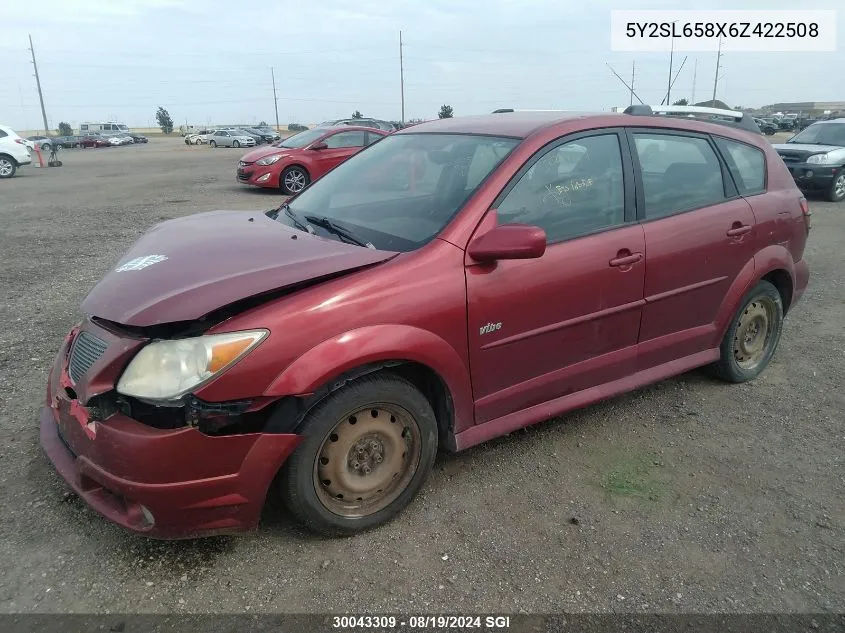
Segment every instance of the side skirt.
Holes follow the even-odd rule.
[[[713,362],[720,358],[719,348],[713,348],[651,368],[640,371],[620,379],[557,398],[486,422],[469,428],[455,436],[455,443],[457,450],[463,450],[487,440],[588,405],[641,387]]]

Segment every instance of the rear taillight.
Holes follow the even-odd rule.
[[[811,213],[809,207],[808,201],[802,197],[799,202],[802,212],[803,217],[806,225],[806,230],[808,234],[811,227]]]

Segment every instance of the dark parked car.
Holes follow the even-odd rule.
[[[771,122],[764,119],[754,119],[763,134],[768,135],[774,135],[777,131],[777,127]]]
[[[845,200],[845,118],[835,120],[815,122],[782,144],[773,145],[777,152],[781,157],[791,173],[796,183],[802,190],[821,193],[834,202]]]
[[[394,131],[396,128],[392,122],[369,118],[349,118],[347,119],[340,119],[322,123],[321,126],[353,125],[355,126],[375,128],[390,132]]]
[[[241,129],[255,138],[257,144],[272,143],[274,139],[274,135],[272,133],[250,127],[246,127]]]
[[[134,143],[148,143],[148,138],[141,134],[133,132],[128,132],[127,135],[132,138]]]
[[[761,375],[776,352],[785,316],[804,294],[810,272],[803,255],[810,228],[807,203],[776,152],[744,115],[732,125],[654,114],[650,107],[634,107],[626,114],[575,115],[557,112],[518,112],[436,120],[384,136],[270,212],[220,211],[189,215],[159,224],[139,239],[82,302],[83,319],[63,340],[50,371],[40,421],[41,443],[58,472],[86,503],[109,519],[137,533],[167,539],[256,528],[266,499],[281,497],[298,520],[317,532],[349,535],[394,518],[425,483],[439,449],[455,451],[702,365],[727,382],[742,383]],[[451,494],[446,477],[427,496]],[[554,468],[579,468],[559,461]]]

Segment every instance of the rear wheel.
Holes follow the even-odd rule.
[[[437,424],[430,403],[413,385],[398,377],[387,375],[357,380],[331,394],[308,414],[303,425],[303,441],[284,466],[281,489],[284,500],[295,517],[312,530],[333,535],[352,534],[381,524],[393,518],[410,502],[430,473],[436,454],[438,439]]]
[[[0,178],[10,178],[14,176],[16,172],[17,166],[16,162],[11,158],[4,155],[0,155]]]
[[[828,199],[833,202],[838,202],[845,199],[845,171],[841,171],[834,179],[831,185],[830,191],[828,193]]]
[[[293,195],[302,191],[310,182],[310,176],[304,168],[299,166],[292,166],[283,170],[280,179],[280,187],[286,195]]]
[[[760,375],[769,363],[776,349],[781,336],[783,321],[783,306],[781,297],[777,289],[768,281],[761,281],[745,296],[726,333],[720,347],[721,358],[710,367],[714,375],[728,382],[744,382],[755,378]]]

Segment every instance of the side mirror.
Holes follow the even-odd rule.
[[[504,259],[526,259],[539,258],[544,254],[546,247],[546,235],[544,230],[536,226],[520,224],[499,225],[487,232],[473,239],[469,244],[468,253],[474,259],[481,262],[486,262]]]
[[[327,143],[323,142],[319,142],[312,145],[311,145],[310,149],[313,150],[323,150],[328,149],[328,147]]]

